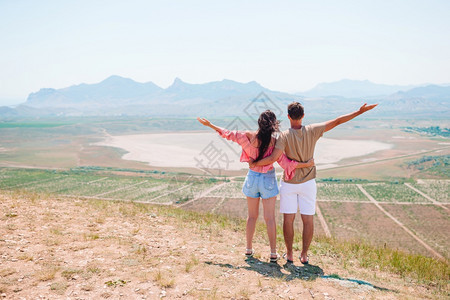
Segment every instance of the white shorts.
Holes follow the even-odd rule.
[[[307,215],[314,215],[315,213],[316,198],[317,192],[316,182],[315,179],[312,179],[303,183],[295,184],[287,183],[281,180],[280,187],[280,212],[288,214],[295,214],[300,208],[300,214]]]

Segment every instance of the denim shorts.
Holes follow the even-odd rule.
[[[244,182],[242,190],[247,197],[267,199],[278,195],[279,191],[277,184],[276,176],[274,168],[266,173],[261,173],[249,170]]]

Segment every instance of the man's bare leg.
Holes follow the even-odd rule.
[[[294,229],[294,222],[296,214],[286,214],[285,212],[283,220],[283,233],[285,241],[286,249],[286,255],[287,255],[286,259],[293,261],[294,256],[293,255],[293,249]]]
[[[308,261],[307,253],[313,237],[314,227],[313,215],[305,215],[301,214],[303,225],[302,247],[302,250],[300,258],[301,262],[303,263]]]

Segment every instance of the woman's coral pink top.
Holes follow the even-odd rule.
[[[235,131],[231,131],[224,129],[220,129],[222,130],[218,131],[219,135],[225,139],[233,141],[237,143],[242,147],[242,151],[240,159],[240,162],[249,162],[250,158],[254,159],[258,158],[259,150],[257,147],[252,146],[245,132]],[[280,166],[285,170],[285,180],[289,180],[293,178],[298,162],[290,159],[283,153],[277,161]],[[262,173],[266,173],[273,169],[273,164],[262,166],[257,166],[250,169],[256,172]],[[274,147],[272,146],[267,149],[267,150],[263,157],[266,157],[271,155],[273,151]]]

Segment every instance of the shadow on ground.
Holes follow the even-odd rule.
[[[343,278],[336,274],[328,275],[324,275],[323,271],[319,266],[311,265],[311,264],[300,266],[296,266],[290,263],[286,263],[283,265],[276,263],[270,263],[262,261],[253,257],[245,259],[247,266],[234,266],[231,264],[218,263],[209,261],[206,261],[205,264],[218,266],[223,268],[234,269],[242,269],[254,271],[264,276],[274,278],[279,278],[288,281],[299,279],[309,281],[315,280],[319,277],[325,279],[351,283],[361,286],[368,286],[374,289],[383,291],[396,292],[396,291],[377,286],[365,281],[356,279]]]
[[[281,266],[277,263],[272,263],[264,262],[256,258],[249,258],[244,261],[249,265],[247,266],[234,266],[230,264],[226,264],[218,263],[207,261],[206,264],[219,266],[223,268],[236,269],[244,269],[257,272],[262,275],[267,277],[278,278],[288,281],[295,279],[309,280],[313,280],[324,275],[323,271],[320,267],[310,264],[299,267],[292,264],[287,263]]]

